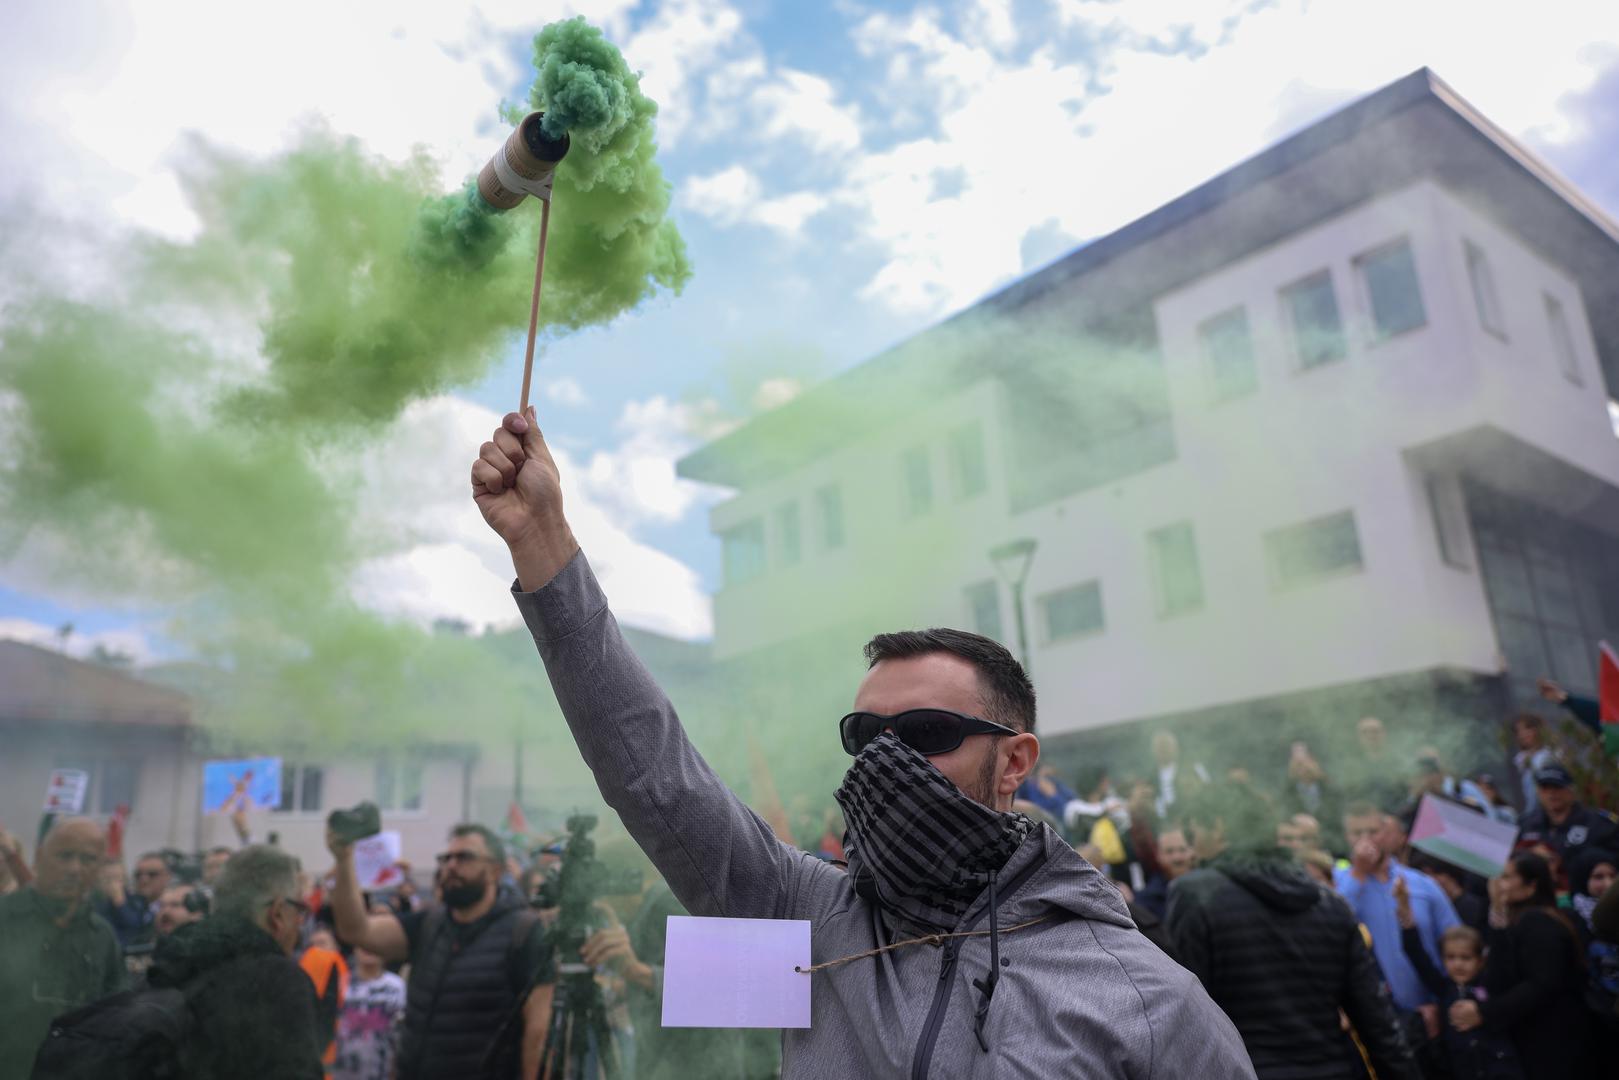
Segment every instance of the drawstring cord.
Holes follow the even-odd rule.
[[[979,990],[981,997],[975,1016],[975,1035],[982,1051],[987,1053],[990,1049],[983,1030],[995,988],[998,982],[1000,963],[998,948],[999,933],[995,882],[992,874],[989,882],[990,968],[984,979],[974,981],[973,985]]]

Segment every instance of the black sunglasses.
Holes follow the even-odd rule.
[[[901,741],[927,757],[956,750],[969,735],[982,734],[1017,735],[1013,729],[974,717],[942,709],[914,709],[892,716],[884,716],[868,712],[855,712],[842,717],[839,726],[843,749],[852,756],[859,754],[868,744],[885,730],[892,730]]]

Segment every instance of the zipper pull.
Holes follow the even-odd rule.
[[[948,976],[955,958],[955,946],[953,943],[945,946],[942,958],[941,969],[939,978],[943,982]]]

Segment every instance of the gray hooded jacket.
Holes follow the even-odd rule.
[[[783,1033],[783,1080],[867,1078],[1170,1078],[1196,1075],[1201,1080],[1254,1076],[1239,1034],[1197,981],[1137,931],[1114,887],[1046,827],[1015,851],[997,879],[1000,975],[983,1028],[987,1051],[977,1042],[974,1019],[991,952],[987,935],[959,939],[940,945],[914,945],[812,974],[812,1027]],[[905,938],[880,908],[857,893],[847,873],[783,843],[715,775],[688,741],[668,700],[624,641],[582,552],[547,585],[532,593],[514,592],[575,739],[605,798],[690,912],[703,916],[811,920],[814,964],[877,948]],[[962,918],[961,931],[987,928],[987,889]],[[1009,935],[1004,929],[1041,916],[1049,920]]]

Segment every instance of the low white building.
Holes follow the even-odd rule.
[[[1594,689],[1596,641],[1619,638],[1619,453],[1607,387],[1619,370],[1619,226],[1424,69],[1380,90],[933,328],[687,456],[680,474],[736,490],[710,519],[724,546],[725,580],[715,599],[715,657],[722,661],[809,635],[844,634],[852,657],[868,631],[918,625],[966,625],[1018,647],[1014,603],[987,553],[1008,540],[1036,541],[1025,588],[1029,654],[1047,736],[1117,727],[1125,722],[1298,716],[1339,721],[1365,707],[1443,709],[1495,721],[1545,674],[1580,692]]]

